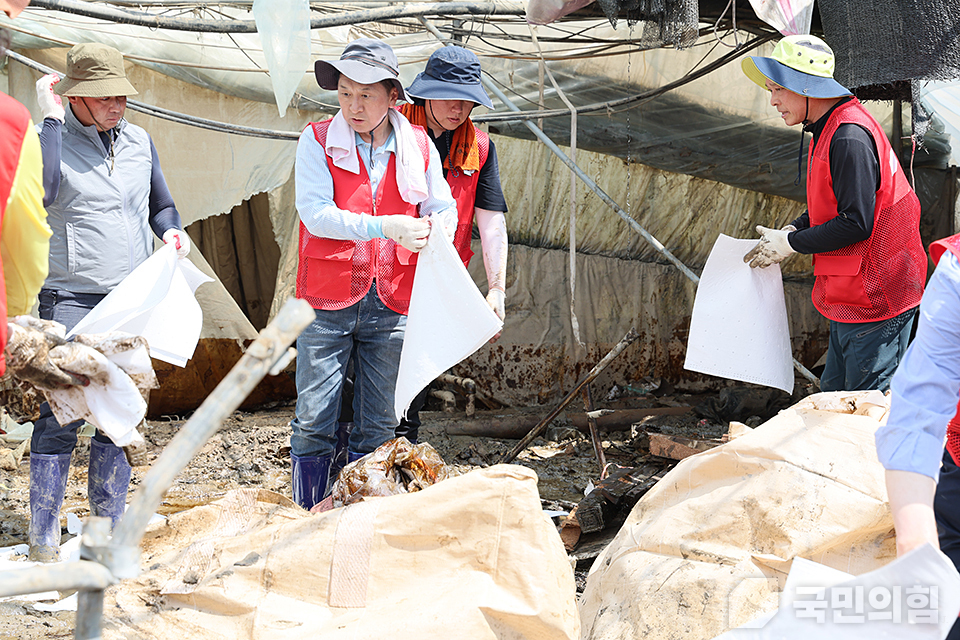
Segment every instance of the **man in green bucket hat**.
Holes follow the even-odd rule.
[[[814,134],[809,148],[806,187],[808,211],[781,230],[757,226],[762,238],[743,260],[758,269],[779,263],[793,253],[813,254],[815,281],[812,296],[815,307],[830,320],[830,337],[826,363],[820,386],[823,391],[879,389],[884,392],[906,349],[923,291],[927,263],[919,233],[920,205],[881,126],[848,90],[833,79],[834,55],[828,44],[812,35],[795,35],[780,39],[771,57],[750,56],[742,61],[742,70],[751,80],[771,92],[771,102],[788,126],[802,125],[803,131]]]
[[[57,321],[69,331],[122,280],[153,253],[153,234],[174,245],[182,258],[190,248],[178,212],[161,170],[156,149],[147,131],[124,120],[127,97],[138,93],[125,76],[123,57],[115,48],[97,43],[81,43],[67,52],[67,74],[62,80],[55,74],[44,75],[36,84],[38,103],[44,119],[40,136],[43,170],[44,204],[51,229],[48,275],[38,297],[40,319]],[[42,403],[31,439],[30,468],[30,559],[47,563],[58,559],[61,534],[59,518],[71,458],[81,420],[61,427],[47,403]],[[124,512],[131,470],[123,451],[99,430],[91,441],[88,481],[88,498],[92,515],[111,518],[114,526]]]

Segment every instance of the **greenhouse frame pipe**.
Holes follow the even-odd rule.
[[[256,33],[257,29],[255,20],[226,20],[172,17],[102,6],[78,0],[32,0],[30,6],[59,11],[122,24],[128,24],[155,29],[164,29],[193,32],[232,33]],[[343,13],[335,16],[310,19],[310,29],[318,29],[372,22],[429,15],[524,15],[526,10],[524,3],[516,0],[479,0],[475,1],[465,1],[401,4],[378,8]]]
[[[73,562],[39,565],[21,569],[14,569],[0,572],[0,597],[5,597],[54,591],[67,591],[75,589],[86,590],[98,590],[105,589],[118,582],[110,570],[98,562],[82,560]]]
[[[147,524],[176,477],[220,426],[224,418],[235,410],[266,374],[276,372],[293,358],[289,346],[315,317],[315,312],[305,300],[291,298],[287,300],[276,317],[250,346],[240,360],[222,380],[168,445],[143,479],[127,510],[115,528],[110,548],[120,554],[139,550],[139,545]],[[120,577],[128,577],[132,570],[136,576],[140,566],[126,567],[119,564],[110,568]]]
[[[522,123],[549,149],[580,178],[582,182],[655,249],[695,284],[699,284],[700,278],[675,256],[658,240],[631,217],[607,194],[537,126],[528,119]],[[487,76],[481,75],[481,81],[486,88],[496,95],[499,100],[513,112],[521,111]],[[819,386],[819,379],[798,361],[793,357],[793,366],[803,377]],[[420,21],[424,24],[425,28],[446,45],[450,44],[436,28],[424,18],[420,16]]]

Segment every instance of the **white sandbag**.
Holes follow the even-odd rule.
[[[736,239],[720,234],[705,264],[697,290],[691,318],[684,368],[703,373],[773,387],[792,394],[794,384],[793,361],[781,271],[779,265],[755,269],[744,263],[742,257],[757,244],[755,240]]]
[[[398,423],[404,416],[412,401],[418,393],[439,375],[474,353],[502,329],[503,323],[486,302],[464,266],[461,259],[439,224],[433,225],[428,243],[418,255],[395,391],[395,412]]]
[[[147,340],[151,357],[182,367],[192,356],[199,338],[203,320],[202,311],[194,296],[199,285],[214,281],[204,274],[187,259],[178,259],[174,245],[164,245],[129,274],[69,332],[68,337],[84,333],[105,333],[118,331],[141,336]]]
[[[144,574],[109,591],[104,609],[104,639],[153,638],[305,639],[388,638],[394,640],[528,638],[573,639],[579,636],[574,574],[554,525],[542,512],[533,471],[514,465],[499,465],[443,481],[418,492],[371,500],[319,514],[309,514],[278,494],[256,490],[237,490],[219,501],[170,516],[165,524],[148,531],[142,546]]]
[[[790,560],[799,556],[856,575],[879,568],[896,557],[892,517],[887,503],[883,469],[875,457],[874,434],[880,423],[874,412],[877,395],[867,392],[838,392],[813,395],[731,442],[683,460],[639,501],[616,537],[593,564],[580,604],[583,639],[602,640],[642,637],[648,640],[707,640],[777,608]],[[816,407],[831,407],[849,413],[837,413]]]

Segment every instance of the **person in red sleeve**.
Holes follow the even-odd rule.
[[[5,94],[0,95],[0,222],[0,307],[7,317],[28,314],[36,301],[37,295],[47,275],[50,231],[43,206],[42,160],[39,139],[30,115],[25,106]],[[0,11],[14,19],[28,4],[28,0],[0,0]],[[6,323],[0,323],[0,354],[6,349],[8,328]],[[0,355],[0,376],[6,369],[5,359]],[[8,40],[9,32],[1,31],[4,43]],[[0,54],[6,49],[5,44],[0,43]]]
[[[771,92],[771,103],[786,124],[814,134],[809,147],[806,189],[808,211],[781,230],[757,226],[762,239],[743,259],[752,267],[763,268],[776,264],[794,253],[813,254],[815,280],[812,296],[814,305],[831,322],[827,359],[820,383],[821,391],[878,389],[885,392],[908,344],[924,286],[927,262],[919,234],[920,205],[881,126],[849,91],[833,79],[834,54],[827,44],[814,36],[798,35],[780,39],[771,57],[750,56],[742,62],[743,71],[751,80]]]

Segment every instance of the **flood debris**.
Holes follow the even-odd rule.
[[[608,469],[608,474],[577,506],[562,523],[560,529],[561,540],[569,553],[577,547],[581,534],[619,528],[637,501],[658,481],[669,468],[661,465],[650,464],[640,467],[623,467],[611,464],[612,469]]]
[[[707,450],[722,444],[722,440],[703,440],[652,432],[648,432],[650,455],[677,461]]]

